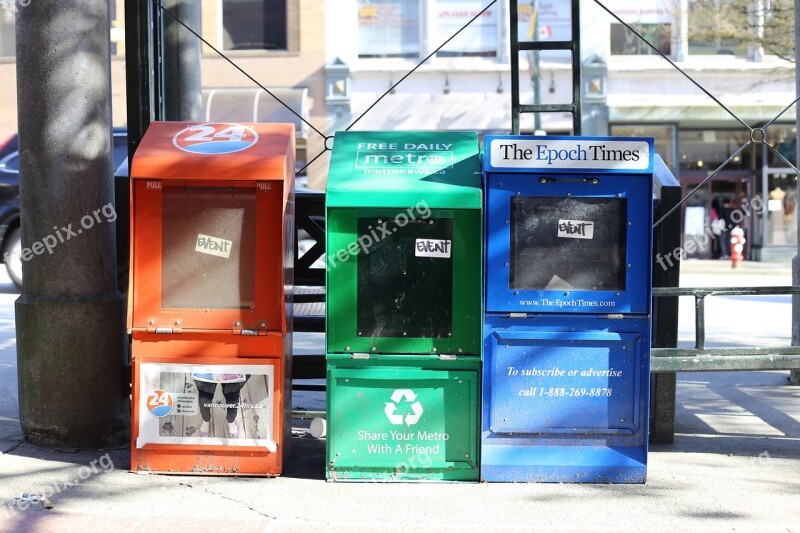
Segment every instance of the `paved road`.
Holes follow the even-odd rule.
[[[333,484],[323,482],[324,442],[310,438],[302,427],[295,430],[294,455],[283,477],[276,479],[138,475],[128,473],[128,450],[54,451],[19,444],[16,417],[16,383],[13,318],[14,291],[0,280],[0,451],[0,505],[14,505],[14,513],[0,513],[0,531],[122,531],[177,530],[306,531],[503,530],[689,530],[800,531],[800,388],[787,385],[788,372],[740,373],[686,373],[679,376],[676,444],[651,449],[648,482],[645,486],[521,484]],[[720,298],[718,304],[709,303],[709,330],[722,342],[735,337],[759,343],[769,341],[788,343],[790,308],[787,298],[744,301]],[[789,285],[788,272],[759,270],[733,275],[719,265],[688,265],[682,284],[708,286],[712,284]],[[38,503],[20,513],[20,492],[50,493],[53,509],[44,511]],[[693,339],[690,300],[687,312],[682,306],[680,338]],[[324,405],[318,393],[297,396],[295,406],[315,409]],[[318,350],[322,339],[318,336],[298,336],[296,343],[300,350]]]

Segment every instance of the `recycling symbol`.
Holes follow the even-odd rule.
[[[391,402],[386,402],[384,411],[392,425],[401,425],[404,423],[408,426],[416,424],[423,413],[423,408],[420,402],[416,401],[417,395],[411,389],[396,389],[391,396]],[[403,400],[407,402],[412,402],[411,407],[413,414],[407,414],[405,417],[401,414],[397,414],[398,404]]]

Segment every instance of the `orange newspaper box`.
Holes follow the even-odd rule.
[[[131,262],[128,325],[133,341],[133,390],[132,471],[246,475],[279,475],[290,450],[293,252],[294,240],[294,127],[290,124],[241,124],[158,122],[151,124],[134,156],[131,171]]]

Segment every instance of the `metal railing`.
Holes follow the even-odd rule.
[[[742,346],[724,346],[706,347],[705,300],[707,296],[731,296],[800,295],[800,287],[786,286],[781,287],[709,288],[664,287],[652,289],[654,298],[667,297],[693,296],[695,300],[695,346],[686,348],[676,347],[652,348],[651,371],[655,373],[695,371],[788,370],[800,368],[800,346],[776,346],[764,347]]]

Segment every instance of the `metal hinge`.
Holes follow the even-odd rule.
[[[182,333],[182,329],[180,328],[179,328],[158,327],[154,329],[154,333],[157,334],[178,334]]]
[[[454,354],[439,354],[438,357],[441,360],[457,360],[458,356]]]
[[[528,318],[528,314],[527,313],[517,312],[512,312],[507,315],[511,318]]]
[[[259,330],[253,329],[244,329],[240,330],[240,335],[245,336],[258,336],[259,334]]]
[[[370,359],[370,354],[368,353],[352,353],[351,356],[354,359]]]
[[[621,314],[609,314],[605,315],[605,318],[615,320],[621,320],[625,318],[625,315]]]

